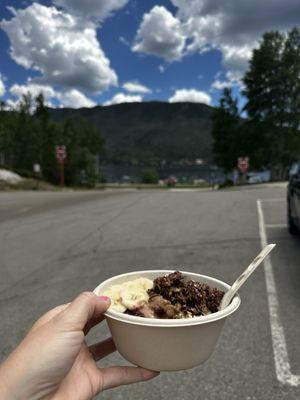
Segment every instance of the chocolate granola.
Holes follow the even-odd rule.
[[[205,315],[212,313],[217,312],[224,292],[215,288],[211,289],[208,285],[192,280],[187,280],[181,272],[177,271],[168,275],[156,278],[153,283],[153,288],[148,290],[149,298],[148,303],[138,308],[127,313],[138,316],[154,318],[164,318],[169,319],[188,318]]]

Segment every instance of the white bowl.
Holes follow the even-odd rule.
[[[105,315],[110,330],[117,349],[124,358],[134,364],[154,371],[176,371],[192,368],[206,361],[211,355],[215,348],[223,326],[227,317],[238,309],[241,302],[240,297],[236,295],[229,306],[223,310],[209,315],[183,319],[156,319],[133,316],[125,314],[112,310],[108,310]],[[111,286],[143,277],[153,280],[158,277],[174,272],[173,270],[150,270],[133,272],[115,276],[103,282],[94,290],[95,294],[100,295]],[[210,287],[225,291],[229,290],[230,286],[224,282],[208,276],[182,271],[183,275],[188,278],[208,284]]]

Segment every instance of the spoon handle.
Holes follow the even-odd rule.
[[[226,292],[221,302],[220,308],[221,310],[228,306],[236,293],[239,289],[249,277],[252,274],[265,258],[273,249],[276,245],[274,244],[269,244],[262,250],[247,268],[237,279],[233,284],[230,289]]]

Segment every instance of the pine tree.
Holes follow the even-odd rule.
[[[257,142],[253,142],[253,149],[260,153],[260,161],[262,165],[271,167],[273,174],[277,170],[277,178],[281,179],[285,177],[288,167],[299,155],[299,109],[300,50],[299,29],[295,28],[286,35],[276,31],[265,33],[258,48],[254,50],[249,65],[249,69],[245,75],[244,80],[245,87],[244,94],[247,98],[247,102],[245,106],[249,119],[253,137],[260,133]]]
[[[282,64],[284,80],[285,96],[285,113],[284,117],[285,125],[286,126],[294,130],[299,130],[300,124],[300,28],[294,28],[289,33],[285,43],[282,58]]]
[[[239,112],[237,102],[237,100],[232,97],[231,89],[225,88],[223,92],[223,96],[221,98],[219,107],[215,109],[213,116],[213,128],[212,133],[214,141],[213,149],[214,151],[216,163],[226,171],[231,171],[236,166],[238,157],[241,156],[240,144],[241,140],[239,133],[240,128],[239,123]]]

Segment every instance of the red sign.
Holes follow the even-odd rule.
[[[63,146],[56,146],[55,151],[56,149],[56,158],[58,162],[58,163],[63,164],[65,162],[67,155],[66,150],[66,146],[62,145]]]
[[[238,167],[241,173],[246,173],[248,171],[249,167],[249,157],[239,157],[238,160]]]

